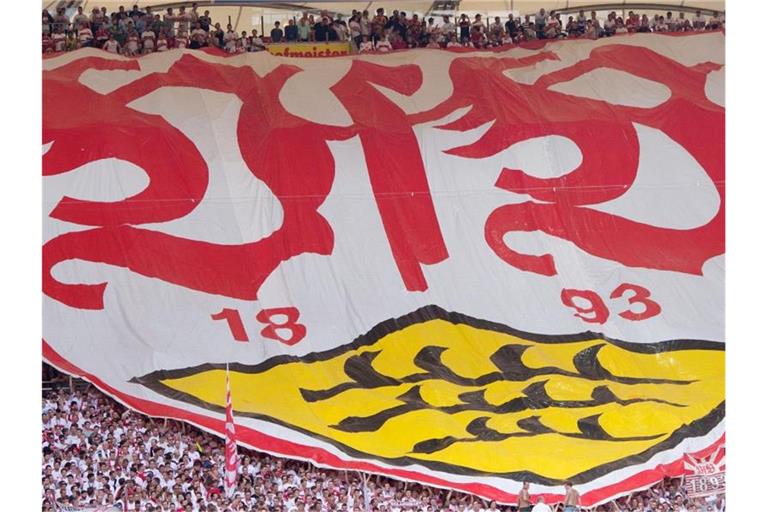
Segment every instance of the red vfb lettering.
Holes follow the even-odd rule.
[[[429,288],[421,268],[421,264],[434,264],[446,259],[448,254],[436,215],[418,143],[405,113],[371,84],[377,84],[407,95],[413,94],[421,84],[421,72],[417,66],[400,66],[396,69],[355,60],[347,75],[331,88],[352,117],[363,145],[371,186],[395,262],[407,290],[423,291]]]
[[[53,143],[43,158],[43,176],[49,176],[64,173],[90,162],[108,158],[115,158],[131,162],[144,170],[149,178],[149,185],[137,194],[117,202],[96,202],[64,197],[49,215],[54,218],[77,224],[95,226],[112,226],[150,222],[162,222],[182,217],[192,211],[205,192],[208,181],[207,165],[195,145],[177,129],[160,116],[143,113],[128,107],[119,94],[102,95],[80,83],[78,78],[86,69],[103,70],[139,70],[138,61],[123,62],[91,57],[78,60],[50,71],[43,71],[43,143]]]
[[[485,228],[486,243],[502,260],[519,269],[549,276],[557,274],[557,266],[552,254],[527,255],[506,246],[503,239],[505,234],[512,231],[542,232],[571,242],[590,254],[628,266],[700,274],[705,261],[724,252],[724,109],[708,100],[703,92],[707,73],[721,66],[712,63],[687,67],[648,49],[619,45],[594,49],[589,58],[566,68],[543,76],[531,85],[517,82],[504,75],[505,70],[523,65],[523,59],[473,57],[453,59],[450,69],[453,95],[433,110],[413,117],[416,122],[438,119],[461,107],[472,107],[464,117],[438,128],[465,132],[493,120],[491,128],[475,142],[446,151],[465,158],[487,158],[517,142],[546,135],[562,135],[577,144],[582,154],[582,162],[572,171],[556,178],[539,178],[526,173],[526,169],[503,169],[495,186],[501,189],[528,195],[537,200],[499,207],[488,217]],[[633,123],[640,123],[661,130],[684,147],[704,168],[720,193],[720,205],[717,215],[705,225],[689,230],[668,229],[637,222],[584,207],[621,197],[635,181],[639,159],[639,145]],[[598,68],[612,68],[665,84],[673,95],[668,101],[654,108],[622,107],[595,100],[563,94],[549,89],[551,85],[570,80]],[[545,54],[539,54],[537,59],[550,58]]]
[[[279,66],[262,78],[250,68],[208,63],[186,54],[165,73],[153,73],[106,95],[95,94],[77,80],[85,65],[60,68],[44,73],[44,130],[45,142],[54,141],[51,150],[44,156],[44,171],[50,173],[70,171],[78,162],[55,150],[67,140],[91,142],[90,133],[98,143],[98,149],[87,153],[85,158],[109,156],[101,148],[119,147],[119,157],[136,163],[148,172],[151,182],[142,208],[133,208],[131,203],[82,203],[64,200],[53,213],[63,220],[95,225],[96,229],[68,233],[50,240],[43,248],[43,293],[69,306],[86,309],[102,309],[105,284],[72,284],[57,282],[50,270],[61,261],[77,259],[127,268],[136,273],[192,289],[245,300],[255,300],[263,281],[284,261],[303,253],[331,254],[334,235],[328,222],[317,211],[329,192],[334,176],[334,163],[326,140],[350,137],[351,131],[314,124],[288,113],[277,98],[283,83],[300,69],[292,66]],[[194,145],[159,116],[141,114],[125,106],[132,101],[165,86],[201,87],[234,94],[243,102],[237,128],[238,141],[244,159],[253,174],[265,183],[279,200],[283,210],[282,227],[264,239],[239,245],[223,245],[183,238],[148,229],[133,227],[130,223],[161,222],[187,214],[198,204],[207,187],[207,168]],[[140,133],[156,125],[148,134],[171,144],[163,148],[135,140],[129,134]],[[93,111],[94,117],[85,134],[76,127]],[[68,104],[78,109],[68,125]],[[200,270],[200,262],[206,262],[205,272]]]
[[[134,162],[147,171],[152,182],[147,190],[158,190],[140,210],[128,204],[82,203],[65,199],[52,214],[63,220],[95,225],[96,229],[63,234],[49,241],[43,248],[43,286],[45,294],[70,306],[87,309],[103,309],[103,295],[106,284],[72,284],[57,282],[50,270],[61,261],[77,259],[123,267],[137,273],[196,290],[252,301],[266,278],[283,262],[301,253],[331,254],[334,234],[326,219],[316,211],[329,193],[334,177],[334,162],[326,141],[345,139],[359,133],[365,149],[372,187],[394,259],[407,289],[423,291],[428,287],[420,266],[445,260],[448,255],[435,213],[416,139],[402,111],[368,83],[373,82],[410,94],[422,83],[418,67],[405,67],[402,73],[392,73],[392,69],[358,63],[334,89],[353,116],[355,123],[351,128],[339,128],[312,123],[286,112],[278,98],[282,85],[300,69],[282,64],[262,78],[250,68],[213,64],[186,54],[165,73],[153,73],[103,96],[78,83],[77,77],[90,66],[83,63],[50,71],[45,75],[46,109],[45,141],[54,143],[43,163],[52,172],[67,172],[80,162],[68,161],[56,150],[72,137],[89,139],[63,121],[72,117],[65,108],[78,102],[62,102],[57,98],[74,95],[83,98],[82,104],[106,105],[93,111],[125,112],[126,124],[160,124],[165,131],[156,138],[174,141],[176,147],[147,151],[147,144],[122,140],[126,131],[107,116],[97,116],[89,126],[102,147],[120,147],[120,157]],[[192,143],[160,117],[140,113],[125,105],[159,88],[172,86],[200,87],[236,95],[243,102],[237,126],[238,143],[245,162],[256,177],[265,183],[282,204],[283,218],[282,227],[264,239],[239,245],[221,245],[179,237],[130,225],[136,223],[161,222],[188,214],[200,201],[207,187],[207,168]],[[192,160],[182,173],[167,171],[162,155],[169,156],[173,170],[179,166],[173,158],[178,152]],[[394,147],[397,151],[396,166],[388,157]],[[200,261],[205,261],[209,270],[199,273]],[[179,183],[162,182],[170,176],[183,181]],[[67,83],[68,90],[61,92],[59,82]],[[162,201],[164,194],[175,201]],[[190,188],[186,194],[177,191]]]
[[[286,112],[278,98],[283,83],[300,69],[282,64],[262,78],[250,68],[210,63],[186,54],[166,72],[153,73],[103,96],[77,81],[85,69],[137,69],[137,63],[83,59],[44,73],[44,142],[54,143],[43,159],[44,175],[66,172],[97,158],[115,157],[136,163],[150,175],[150,185],[137,196],[110,204],[64,198],[50,215],[63,220],[95,228],[54,237],[43,248],[43,290],[48,296],[76,308],[101,309],[106,284],[73,284],[58,282],[51,273],[53,266],[68,259],[105,263],[195,290],[254,301],[263,282],[283,262],[302,253],[331,254],[334,238],[331,226],[317,210],[327,196],[334,179],[334,162],[326,141],[361,135],[372,186],[393,257],[408,291],[428,288],[421,267],[448,258],[412,125],[445,116],[459,108],[471,107],[467,115],[439,128],[462,131],[493,121],[492,127],[474,143],[448,151],[468,159],[489,157],[519,141],[546,135],[562,135],[574,141],[582,151],[582,164],[564,176],[548,179],[533,178],[522,169],[503,169],[496,184],[501,189],[527,194],[538,201],[501,206],[489,215],[485,228],[486,242],[499,257],[518,269],[554,276],[558,270],[552,254],[526,255],[505,245],[503,236],[510,231],[538,231],[570,241],[588,253],[629,266],[700,274],[704,261],[723,252],[724,186],[724,110],[707,99],[703,92],[707,73],[720,66],[705,64],[688,68],[646,49],[617,45],[593,50],[589,59],[542,77],[532,85],[515,82],[504,75],[505,70],[552,58],[547,52],[522,59],[474,57],[454,59],[450,66],[453,96],[428,112],[408,115],[370,84],[377,84],[411,95],[422,82],[418,68],[403,65],[399,71],[358,61],[333,89],[353,117],[353,127],[339,128],[310,122]],[[201,87],[236,95],[243,103],[236,132],[243,157],[253,174],[265,183],[279,200],[285,214],[281,228],[261,240],[234,246],[185,239],[133,225],[168,221],[188,214],[197,206],[207,187],[207,167],[193,144],[160,117],[128,109],[128,103],[163,86]],[[634,122],[660,129],[685,147],[704,168],[720,191],[720,210],[705,226],[687,230],[663,229],[584,207],[620,197],[635,181],[639,151]],[[576,98],[549,90],[550,85],[571,79],[598,67],[616,68],[667,85],[672,93],[671,99],[658,107],[646,109],[610,106],[604,102]],[[82,154],[65,150],[70,142],[82,140],[89,144]],[[156,127],[148,132],[125,129],[136,125]],[[72,111],[70,106],[88,104],[90,109]],[[113,117],[90,114],[103,111],[116,113]],[[198,272],[201,260],[207,263],[207,272]],[[180,155],[181,163],[166,155]],[[140,200],[143,208],[131,207]]]

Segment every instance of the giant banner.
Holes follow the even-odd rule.
[[[43,267],[44,359],[62,370],[84,377],[123,403],[146,414],[180,419],[223,436],[227,364],[238,443],[327,467],[373,472],[513,502],[523,480],[550,502],[562,498],[562,482],[571,480],[589,506],[649,485],[666,475],[684,475],[686,455],[705,458],[724,444],[724,35],[710,33],[680,37],[644,34],[593,41],[557,41],[536,49],[459,53],[425,50],[323,59],[286,58],[263,53],[227,57],[184,49],[130,60],[89,49],[43,60]]]

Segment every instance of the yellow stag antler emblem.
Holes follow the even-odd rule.
[[[544,336],[518,332],[508,327],[427,306],[402,318],[385,321],[350,344],[303,356],[277,356],[255,366],[229,364],[235,414],[276,423],[330,443],[352,456],[379,460],[394,465],[418,464],[429,468],[470,475],[491,475],[554,484],[566,479],[581,483],[623,466],[643,462],[659,451],[675,447],[683,438],[702,436],[720,423],[724,416],[724,348],[722,343],[685,340],[640,344],[609,340],[591,333],[568,336]],[[194,368],[155,372],[133,380],[167,396],[223,412],[224,366],[209,364]]]

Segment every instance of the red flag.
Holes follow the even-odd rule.
[[[225,493],[227,497],[231,497],[234,493],[237,483],[237,467],[238,463],[235,430],[235,426],[233,418],[229,374],[229,369],[227,364],[226,373],[226,419],[225,428],[226,432],[225,447],[225,454],[226,458],[225,467]]]

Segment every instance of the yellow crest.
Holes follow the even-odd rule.
[[[644,462],[660,451],[675,447],[682,439],[704,435],[721,422],[724,416],[724,344],[710,341],[679,340],[642,344],[610,340],[593,333],[547,336],[520,332],[506,326],[427,306],[403,317],[385,321],[351,343],[305,356],[277,356],[255,366],[229,364],[234,415],[270,421],[327,442],[353,457],[376,460],[395,466],[417,464],[431,469],[467,475],[497,476],[552,485],[569,479],[579,484],[625,466]],[[224,411],[225,365],[206,364],[199,367],[158,371],[132,380],[172,398],[220,412]]]

